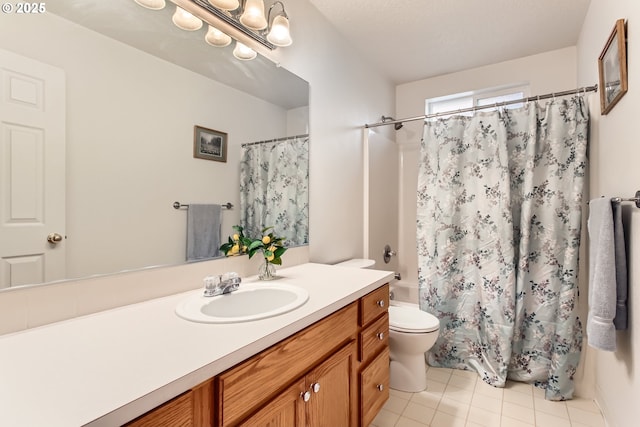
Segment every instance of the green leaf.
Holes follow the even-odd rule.
[[[263,246],[263,244],[261,240],[254,240],[248,247],[249,252],[258,248],[262,248]]]
[[[278,258],[275,258],[271,261],[269,261],[273,264],[278,265],[282,265],[282,261],[281,258],[277,257]]]
[[[278,258],[279,258],[286,252],[287,248],[282,247],[278,247],[274,252],[275,257]]]

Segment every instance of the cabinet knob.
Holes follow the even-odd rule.
[[[384,338],[384,333],[382,332],[378,333],[376,335],[378,339],[382,341]]]
[[[379,391],[383,391],[384,390],[384,386],[383,384],[378,384],[376,387]]]
[[[309,401],[311,397],[311,392],[309,391],[305,391],[307,392],[301,393],[301,396],[305,403]]]
[[[386,307],[385,306],[385,301],[383,300],[379,300],[378,302],[377,300],[377,305],[382,308]]]
[[[318,393],[320,390],[320,384],[316,382],[311,385],[311,388],[313,392]]]

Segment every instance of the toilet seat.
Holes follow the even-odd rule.
[[[395,331],[409,333],[420,333],[433,332],[438,330],[440,326],[439,320],[431,314],[423,311],[416,307],[398,306],[391,305],[389,308],[389,328]]]

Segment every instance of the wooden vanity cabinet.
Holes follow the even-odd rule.
[[[128,427],[166,426],[197,427],[267,426],[272,427],[368,427],[388,398],[389,369],[388,320],[389,286],[385,285],[301,331],[177,397],[129,423]]]
[[[265,415],[261,412],[273,413],[272,403],[276,400],[282,399],[282,393],[291,397],[289,387],[303,378],[305,387],[298,390],[299,400],[309,404],[305,407],[305,414],[315,413],[313,408],[322,407],[325,395],[347,396],[343,401],[350,419],[357,407],[355,390],[352,389],[356,379],[355,365],[357,357],[357,348],[355,342],[358,332],[358,303],[354,302],[346,307],[223,373],[215,378],[217,425],[221,427],[235,426],[242,422],[246,425],[261,425],[249,417],[258,416],[261,420]],[[341,366],[347,366],[348,370],[339,375],[344,384],[336,385],[331,375],[328,385],[324,385],[317,379],[324,372],[332,371],[335,362]],[[313,389],[316,383],[320,383],[320,389],[317,393]],[[289,407],[299,412],[297,406],[290,402]],[[304,426],[324,425],[311,423],[307,421]],[[308,402],[303,401],[308,390]],[[331,410],[338,412],[337,407]]]
[[[359,338],[359,357],[358,379],[359,392],[359,427],[368,427],[389,397],[389,319],[388,315],[389,297],[389,288],[387,284],[359,299],[359,325],[360,329]]]
[[[351,425],[352,410],[353,385],[351,379],[353,372],[356,354],[356,341],[352,341],[317,367],[312,370],[266,404],[253,415],[238,425],[245,427],[263,426],[276,427],[310,426],[317,427],[326,427],[347,426]]]

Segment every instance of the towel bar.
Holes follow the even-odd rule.
[[[175,209],[185,208],[188,209],[190,205],[186,204],[181,204],[181,203],[177,201],[173,203],[174,210]],[[228,202],[220,206],[224,209],[229,209],[227,210],[233,209],[234,205],[232,203]]]
[[[627,201],[630,201],[635,202],[636,207],[640,208],[640,190],[635,192],[635,197],[633,198],[627,198],[615,197],[611,198],[611,202],[615,203],[619,203]]]

